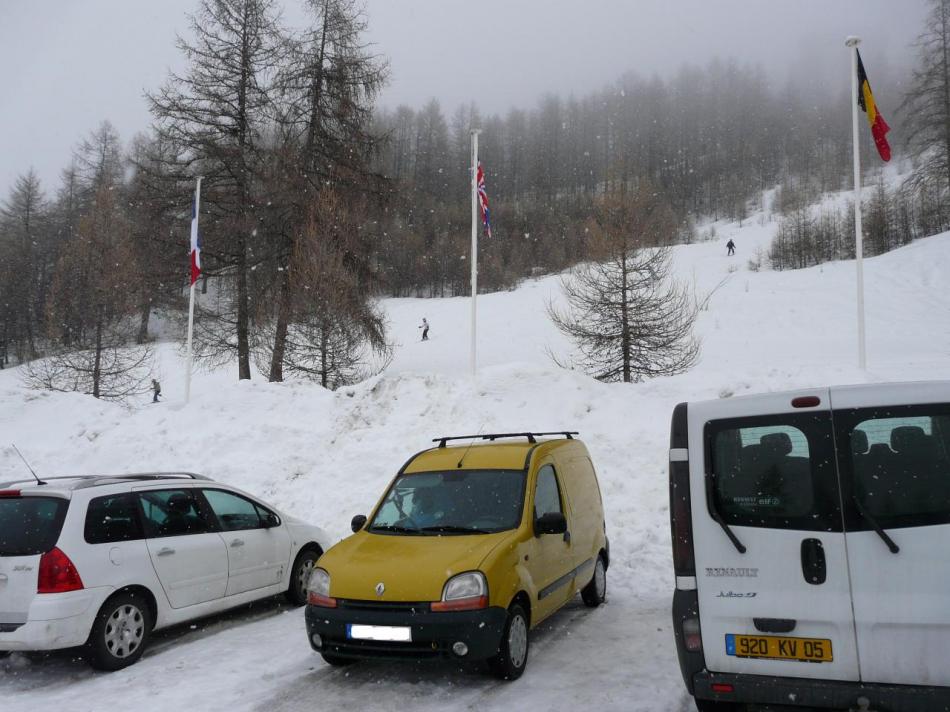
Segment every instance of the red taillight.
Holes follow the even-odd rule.
[[[78,571],[69,558],[59,548],[53,548],[52,550],[42,555],[39,564],[38,585],[37,592],[41,594],[46,593],[59,593],[83,589],[84,587]]]
[[[732,684],[724,683],[713,683],[711,686],[712,691],[716,693],[723,694],[730,694],[734,692],[734,687]]]
[[[820,398],[817,396],[803,396],[794,398],[791,402],[792,407],[797,408],[805,408],[820,406]]]
[[[6,489],[8,490],[0,490],[0,497],[18,497],[22,494],[20,490]]]
[[[434,612],[459,611],[474,610],[483,609],[488,607],[488,596],[478,596],[453,600],[432,602],[431,609]]]
[[[702,642],[700,630],[700,623],[698,618],[686,618],[682,623],[682,628],[686,649],[690,652],[698,652],[702,650]]]
[[[337,599],[319,594],[312,591],[308,592],[308,604],[321,607],[332,608],[337,608]]]

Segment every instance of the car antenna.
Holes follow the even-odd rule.
[[[486,424],[483,423],[476,434],[472,439],[465,451],[463,453],[457,465],[457,469],[462,468],[463,462],[469,451],[474,444],[478,437],[482,432]]]
[[[35,472],[26,459],[19,450],[15,444],[11,443],[13,448],[29,470],[39,485],[43,485],[47,484],[38,477]]]

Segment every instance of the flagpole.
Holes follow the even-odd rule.
[[[471,129],[471,204],[472,212],[471,235],[472,239],[471,250],[471,288],[472,292],[471,307],[471,336],[470,359],[472,374],[476,374],[476,327],[477,269],[478,225],[477,216],[478,210],[477,195],[478,149],[478,136],[481,130]]]
[[[861,194],[861,171],[860,167],[858,101],[858,46],[862,40],[856,36],[849,36],[844,43],[851,49],[852,109],[854,190],[855,255],[856,261],[858,348],[858,367],[862,370],[866,369],[866,348],[863,261],[863,240]]]
[[[188,323],[186,349],[187,353],[185,391],[185,403],[187,404],[190,399],[190,386],[193,364],[193,351],[192,346],[193,334],[194,304],[196,288],[196,280],[192,279],[190,271],[189,276],[191,282],[190,291]],[[194,208],[194,227],[191,229],[196,229],[199,212],[200,200],[201,177],[198,177],[196,186]]]

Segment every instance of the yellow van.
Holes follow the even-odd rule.
[[[605,600],[609,551],[600,491],[589,453],[574,431],[553,433],[512,433],[436,438],[437,446],[412,456],[399,472],[369,518],[359,514],[352,521],[354,534],[330,549],[320,559],[310,578],[306,619],[310,644],[329,664],[340,665],[367,658],[449,658],[487,661],[492,672],[503,679],[517,679],[524,671],[528,657],[528,631],[572,599],[579,590],[587,606],[596,607]]]

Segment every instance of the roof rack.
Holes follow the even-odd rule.
[[[560,435],[564,436],[568,439],[573,439],[573,435],[579,435],[578,431],[553,431],[549,432],[531,432],[482,434],[455,436],[447,436],[435,438],[431,442],[439,442],[438,448],[445,448],[448,441],[459,440],[471,440],[478,439],[492,441],[504,438],[527,438],[528,442],[533,444],[537,442],[536,437]]]
[[[47,477],[43,478],[44,483],[67,480],[79,481],[72,489],[82,489],[112,482],[125,481],[145,481],[165,479],[188,479],[210,481],[208,477],[194,473],[182,472],[156,473],[139,473],[104,475],[80,475]],[[18,482],[33,482],[27,479],[22,479],[0,484],[0,488]]]

